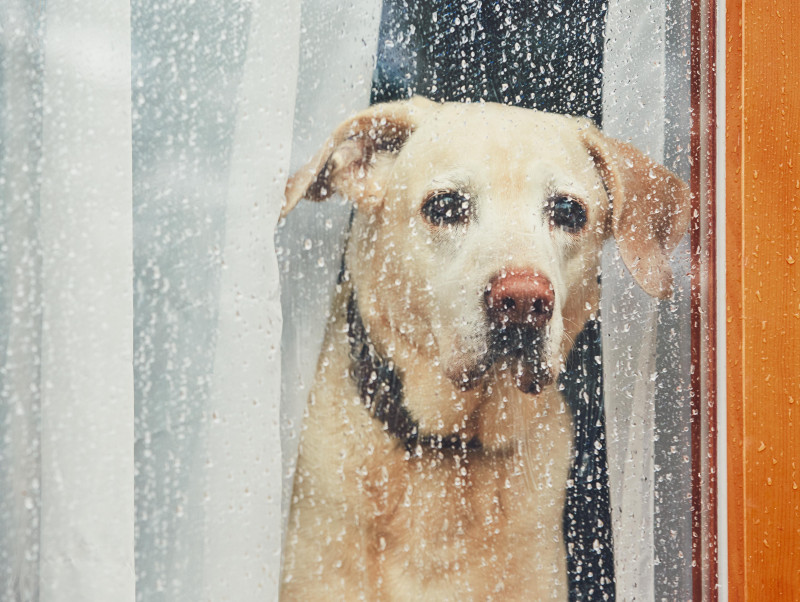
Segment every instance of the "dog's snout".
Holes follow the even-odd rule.
[[[533,271],[523,270],[521,271],[504,271],[493,278],[487,286],[484,295],[487,313],[491,321],[500,324],[526,324],[539,328],[547,324],[552,316],[555,302],[555,294],[551,281],[544,276]]]

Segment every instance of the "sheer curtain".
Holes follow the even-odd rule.
[[[281,325],[273,231],[289,166],[300,29],[298,4],[277,2],[169,3],[88,0],[33,3],[11,0],[0,7],[0,295],[0,597],[9,600],[259,600],[276,598],[280,557],[279,350]]]
[[[621,600],[685,599],[691,597],[691,519],[689,443],[690,408],[689,403],[689,264],[688,239],[673,253],[674,297],[660,302],[648,296],[635,284],[611,240],[604,247],[601,304],[603,336],[603,369],[617,597]],[[608,6],[604,70],[604,130],[610,135],[630,142],[689,181],[689,173],[689,3],[654,3],[647,0],[612,0]]]
[[[80,4],[58,1],[35,7],[13,0],[3,8],[2,157],[0,161],[2,196],[2,374],[2,442],[0,464],[3,479],[0,558],[4,599],[41,599],[132,600],[134,591],[133,526],[133,444],[131,147],[129,3],[89,0]]]

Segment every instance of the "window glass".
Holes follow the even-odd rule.
[[[326,469],[341,475],[340,486],[418,507],[415,511],[429,519],[438,510],[404,492],[419,485],[381,465],[374,443],[361,450],[354,429],[370,427],[393,439],[398,456],[427,479],[438,481],[443,499],[482,480],[479,473],[494,451],[467,423],[481,420],[481,413],[459,396],[465,393],[447,380],[448,345],[470,347],[438,322],[468,323],[471,319],[492,330],[495,313],[487,300],[511,271],[510,283],[526,292],[503,301],[524,305],[528,293],[541,305],[539,271],[553,280],[554,260],[537,257],[537,235],[554,240],[524,224],[527,217],[513,210],[488,207],[523,196],[534,207],[537,192],[520,185],[507,189],[491,177],[471,173],[470,157],[529,183],[543,165],[557,162],[566,134],[523,141],[487,114],[525,115],[495,105],[587,118],[573,122],[588,132],[597,127],[606,145],[602,150],[584,134],[577,135],[609,200],[603,239],[591,251],[600,259],[591,278],[567,292],[555,286],[555,305],[576,303],[589,309],[566,319],[579,321],[557,363],[554,356],[552,380],[519,403],[536,404],[552,387],[567,404],[569,436],[536,445],[569,445],[569,460],[558,477],[551,477],[552,462],[528,458],[533,470],[547,473],[562,494],[557,518],[550,521],[560,565],[554,570],[571,600],[642,596],[644,599],[680,599],[692,595],[691,408],[688,192],[690,178],[690,3],[383,1],[373,68],[346,40],[377,28],[363,20],[331,41],[345,8],[333,16],[316,2],[305,6],[292,173],[298,173],[287,195],[326,202],[300,202],[276,232],[283,287],[284,510],[290,514],[282,568],[288,592],[303,592],[304,557],[324,560],[317,565],[328,584],[355,583],[367,597],[389,585],[371,575],[363,553],[376,556],[375,567],[415,567],[410,583],[424,575],[466,588],[474,586],[453,564],[471,566],[462,554],[487,554],[482,563],[500,550],[523,563],[530,561],[531,550],[501,546],[491,518],[464,509],[461,520],[486,520],[485,530],[444,529],[403,544],[404,529],[432,528],[422,519],[378,527],[394,514],[375,505],[365,526],[347,514],[358,513],[358,494],[327,497],[317,454],[331,455]],[[632,255],[613,210],[625,206],[613,155],[603,149],[631,143],[636,149],[621,162],[628,167],[645,160],[655,205],[641,208],[664,216],[668,292],[643,276],[641,265],[648,261],[643,246]],[[468,383],[482,390],[486,405],[504,370],[526,372],[519,367],[532,351],[513,352],[472,329],[489,349],[482,357],[488,372]],[[549,226],[567,232],[585,218],[575,215],[570,195],[537,193],[553,205]],[[406,230],[381,248],[382,228],[395,217],[382,203],[418,203],[418,213],[401,213]],[[443,191],[411,200],[405,194],[425,187],[409,175],[438,169]],[[445,390],[454,406],[472,408],[459,427],[451,409],[424,407]],[[480,242],[481,252],[467,262],[469,238],[494,220],[505,222]],[[536,421],[522,411],[509,422],[508,438],[535,445],[519,433]],[[446,473],[426,465],[426,457],[454,463],[467,472],[446,483]],[[322,520],[339,534],[329,543],[304,541]],[[506,570],[485,570],[498,592],[515,582]],[[503,246],[528,227],[530,249]],[[430,354],[404,349],[393,337],[406,338],[414,349],[424,341],[436,351]],[[406,245],[419,221],[436,232],[421,235],[422,243]],[[428,105],[412,98],[462,104],[463,116],[447,118],[454,104]],[[552,156],[538,163],[525,154],[552,146]],[[660,236],[642,221],[637,232],[651,242]],[[339,436],[319,426],[320,416],[333,420]],[[355,563],[360,576],[353,582],[341,567]],[[436,280],[461,279],[461,286],[445,290]],[[319,514],[313,508],[340,503],[342,510]],[[530,282],[522,285],[513,271],[531,271]],[[363,122],[346,120],[371,104]],[[536,348],[536,337],[515,341],[520,347]],[[358,78],[368,72],[373,86],[367,92]],[[428,556],[446,540],[453,549]],[[417,448],[439,436],[436,450]],[[472,182],[483,177],[492,181],[485,189]],[[349,481],[348,470],[363,470],[362,476]],[[548,321],[542,336],[547,339],[555,327]],[[385,480],[375,479],[370,470],[384,470]],[[449,139],[458,150],[440,151]],[[464,308],[477,303],[478,318]],[[368,268],[347,263],[371,260]],[[359,185],[346,182],[356,172]]]
[[[10,0],[0,13],[0,598],[105,600],[298,599],[674,600],[715,592],[714,191],[712,0],[306,0],[302,2],[101,0],[36,4]]]

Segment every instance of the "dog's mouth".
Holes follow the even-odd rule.
[[[553,383],[553,372],[545,354],[546,333],[544,328],[537,328],[527,324],[507,323],[502,325],[498,324],[490,324],[488,336],[488,349],[474,365],[464,367],[453,375],[453,379],[464,391],[472,389],[482,382],[492,368],[511,377],[516,387],[525,394],[539,394],[545,386]]]

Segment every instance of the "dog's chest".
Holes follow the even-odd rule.
[[[543,396],[535,400],[526,399],[530,417],[518,410],[506,452],[488,445],[482,449],[437,451],[426,448],[419,457],[409,455],[404,444],[368,412],[350,375],[350,360],[343,344],[325,356],[310,401],[295,487],[284,571],[284,595],[286,599],[449,600],[566,600],[566,556],[561,532],[564,494],[570,455],[570,419],[559,397]]]
[[[563,555],[560,521],[563,498],[562,490],[544,484],[527,470],[520,455],[502,456],[467,455],[466,459],[453,455],[436,458],[424,457],[381,466],[363,473],[362,485],[374,513],[370,533],[374,571],[381,576],[381,591],[395,595],[399,592],[421,599],[441,598],[480,599],[504,599],[527,598],[533,593],[535,599],[546,599],[562,591],[556,582],[563,573]]]

